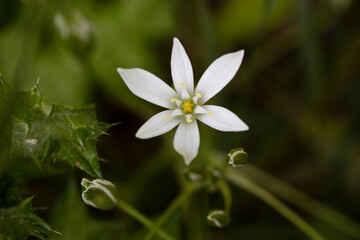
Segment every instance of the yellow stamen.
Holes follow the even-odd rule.
[[[186,87],[187,86],[183,83],[177,83],[180,85],[184,87],[185,89]]]
[[[210,112],[206,112],[210,115],[214,114],[214,112],[212,112],[208,111]]]
[[[199,93],[194,94],[200,98],[203,96]]]
[[[175,98],[173,98],[172,97],[171,102],[177,102],[179,100]]]
[[[182,103],[184,104],[181,107],[183,110],[185,114],[192,114],[193,112],[193,110],[195,106],[191,100],[189,100]]]
[[[192,121],[192,119],[190,118],[186,118],[186,121],[189,123],[193,122]]]
[[[170,119],[172,117],[170,116],[162,116],[163,119]]]

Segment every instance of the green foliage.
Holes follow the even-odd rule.
[[[220,39],[226,42],[228,42],[235,39],[244,41],[254,36],[257,32],[259,28],[263,27],[267,30],[270,29],[278,24],[292,12],[292,8],[293,2],[281,0],[277,1],[269,0],[255,0],[251,1],[235,0],[229,0],[224,3],[223,7],[219,12],[217,18],[216,30]]]
[[[58,161],[65,162],[73,167],[77,167],[95,177],[101,178],[101,173],[98,161],[99,161],[96,151],[96,142],[100,135],[104,133],[109,127],[109,124],[100,123],[97,121],[93,106],[78,108],[73,108],[55,104],[50,107],[43,103],[41,93],[38,84],[28,92],[17,92],[0,95],[3,100],[1,105],[2,115],[8,114],[11,116],[3,138],[1,148],[7,148],[9,155],[9,165],[14,168],[18,169],[27,162],[29,163],[33,162],[38,169],[43,170],[50,167],[50,163]],[[10,110],[7,106],[13,106]],[[30,169],[28,165],[25,169]]]
[[[0,209],[0,237],[19,240],[26,240],[28,236],[35,236],[41,239],[48,239],[48,234],[54,231],[39,217],[33,212],[32,203],[32,198],[28,198],[24,200],[19,204],[15,207],[7,208]]]
[[[28,198],[19,203],[21,196],[18,182],[21,176],[36,175],[41,172],[53,169],[53,165],[58,162],[68,164],[79,168],[93,176],[101,178],[101,174],[96,151],[96,143],[99,136],[105,132],[110,124],[98,123],[93,106],[78,108],[73,108],[55,104],[49,106],[44,103],[38,84],[29,91],[12,92],[0,74],[0,157],[0,207],[0,237],[23,240],[31,235],[41,239],[48,239],[48,234],[53,231],[41,218],[34,214],[32,207],[32,198]]]

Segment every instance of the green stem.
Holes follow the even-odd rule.
[[[289,208],[273,195],[257,184],[250,179],[241,172],[234,169],[229,169],[227,173],[227,179],[234,184],[244,189],[258,197],[274,208],[276,210],[282,215],[290,221],[302,231],[310,238],[314,240],[324,240],[325,238],[321,236],[318,232],[293,211]]]
[[[200,186],[192,186],[185,188],[173,201],[166,210],[160,217],[155,224],[150,230],[146,236],[145,236],[144,240],[150,240],[153,236],[154,234],[168,218],[172,215],[174,211],[180,207],[194,192],[200,188]]]
[[[230,188],[228,184],[225,180],[221,179],[220,179],[217,184],[220,190],[224,200],[224,209],[227,213],[231,214],[230,213],[232,202],[232,197]]]
[[[149,228],[150,229],[155,228],[155,227],[154,223],[145,216],[123,200],[119,199],[117,203],[117,207],[125,212],[132,217],[137,220],[145,226]],[[158,229],[157,232],[157,234],[161,237],[166,240],[173,240],[175,239],[167,234],[167,233],[160,229]]]
[[[360,224],[356,222],[342,214],[319,202],[313,199],[289,185],[279,180],[267,173],[253,166],[248,166],[245,173],[250,175],[259,180],[265,186],[279,196],[284,199],[303,209],[309,213],[327,223],[335,228],[344,232],[356,238],[360,238]]]

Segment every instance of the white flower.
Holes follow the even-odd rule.
[[[183,47],[178,39],[174,37],[171,61],[171,70],[175,91],[159,78],[145,70],[136,68],[132,69],[126,69],[118,68],[117,70],[130,90],[137,96],[152,103],[168,109],[157,114],[150,118],[136,133],[136,137],[143,139],[151,138],[165,133],[178,126],[175,134],[173,143],[175,150],[183,156],[186,164],[188,164],[196,157],[200,143],[200,138],[197,123],[197,119],[213,128],[222,131],[243,131],[248,130],[248,126],[233,113],[225,108],[213,105],[203,105],[210,99],[226,86],[235,75],[241,64],[244,54],[244,50],[226,54],[215,60],[204,73],[200,79],[195,89],[191,63]]]

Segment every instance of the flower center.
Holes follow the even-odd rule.
[[[192,100],[187,100],[189,101],[184,101],[181,107],[183,110],[185,114],[192,114],[195,107],[195,105]]]

